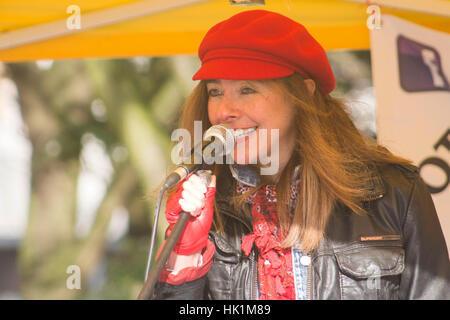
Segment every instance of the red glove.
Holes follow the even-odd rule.
[[[190,213],[191,215],[177,243],[174,248],[174,252],[180,255],[190,255],[194,253],[199,252],[206,247],[208,238],[208,233],[211,227],[213,215],[213,204],[216,188],[216,180],[214,174],[211,178],[211,182],[207,188],[200,178],[195,174],[191,174],[188,178],[169,198],[166,204],[165,212],[167,221],[170,225],[167,235],[169,235],[179,217],[180,212],[183,211]]]

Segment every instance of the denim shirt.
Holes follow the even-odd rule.
[[[296,300],[307,300],[308,282],[308,267],[310,263],[310,257],[307,255],[301,252],[301,250],[293,247],[291,250],[292,254],[293,264],[294,282],[295,286]]]

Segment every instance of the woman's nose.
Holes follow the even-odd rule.
[[[217,119],[219,123],[229,123],[239,118],[240,113],[239,108],[237,108],[236,102],[225,95],[224,95],[217,106],[216,111],[215,109],[216,115],[216,119]]]

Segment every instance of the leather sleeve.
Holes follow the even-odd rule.
[[[183,283],[179,285],[173,285],[163,282],[158,282],[156,286],[156,300],[200,300],[204,299],[204,292],[206,285],[206,276],[195,280]]]
[[[400,289],[400,299],[450,299],[450,266],[449,257],[446,244],[433,201],[425,183],[418,173],[416,172],[409,199],[409,202],[403,226],[403,235],[405,242],[405,269],[401,276]]]
[[[212,264],[215,247],[213,243],[209,239],[206,250],[203,254],[203,265],[200,267],[190,267],[182,269],[176,276],[164,269],[160,276],[159,281],[156,286],[156,300],[202,300],[206,295],[206,276]]]

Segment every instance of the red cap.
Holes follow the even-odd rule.
[[[207,32],[200,45],[198,53],[202,66],[193,77],[192,80],[213,79],[255,80],[278,78],[287,76],[296,72],[308,78],[314,79],[323,93],[328,94],[335,88],[335,79],[324,49],[308,32],[304,26],[280,14],[264,10],[249,10],[237,14],[215,25]]]

